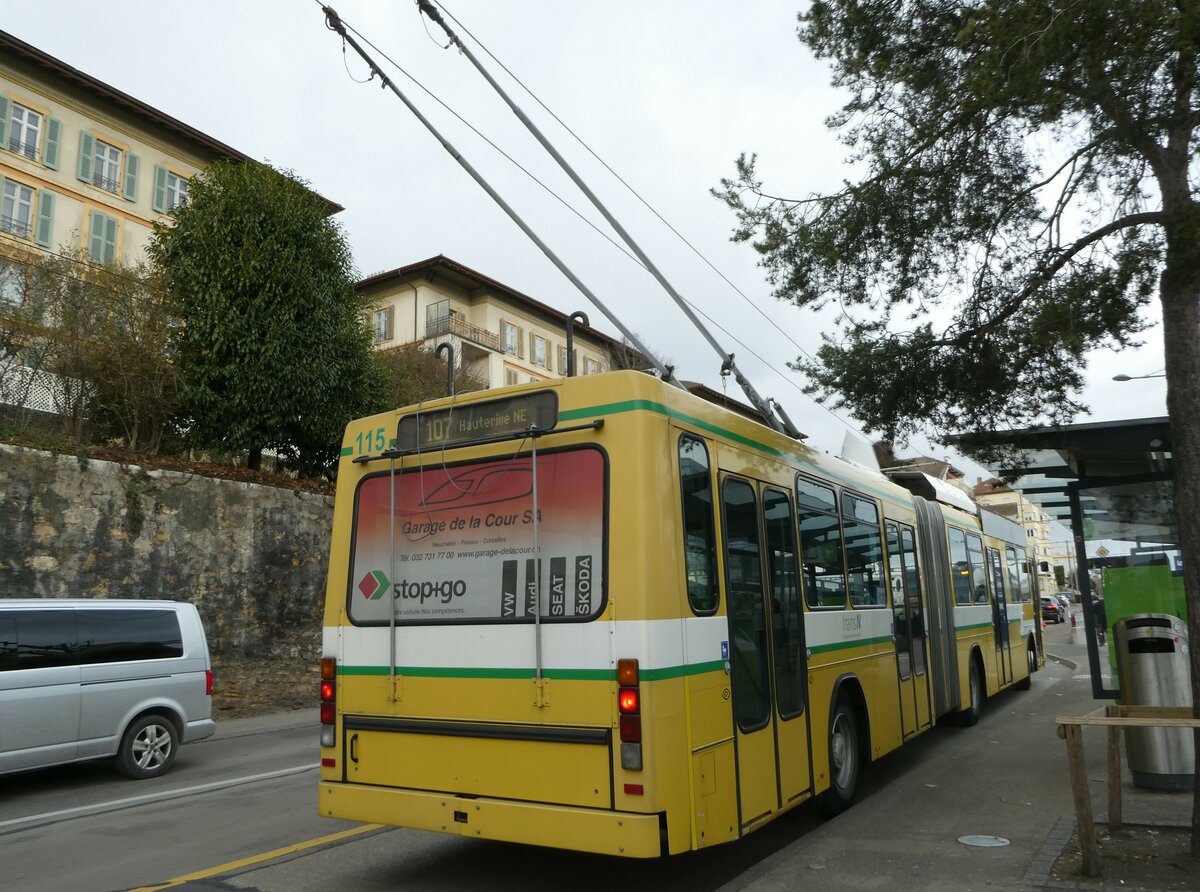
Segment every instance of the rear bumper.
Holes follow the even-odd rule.
[[[654,858],[661,854],[659,820],[657,814],[640,814],[483,798],[462,798],[446,794],[337,782],[320,782],[318,808],[321,816],[456,834],[460,836],[528,844],[627,857]]]
[[[210,737],[215,733],[215,722],[210,719],[188,722],[183,730],[182,743],[190,743]]]

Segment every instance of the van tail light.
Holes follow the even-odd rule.
[[[335,743],[336,699],[336,659],[325,656],[320,662],[320,707],[321,737],[320,742],[322,747],[333,747]]]
[[[634,659],[620,659],[617,666],[619,725],[619,733],[621,744],[621,765],[623,769],[641,771],[643,766],[642,751],[642,731],[640,711],[640,683],[638,667],[638,661]]]
[[[211,669],[205,671],[205,696],[212,696],[213,690],[213,673]]]

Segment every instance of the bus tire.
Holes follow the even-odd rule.
[[[850,807],[854,800],[860,772],[861,752],[857,718],[851,704],[843,697],[838,698],[830,719],[828,744],[829,758],[830,786],[822,798],[823,811],[830,817],[840,814]]]
[[[1025,691],[1030,690],[1031,686],[1033,672],[1036,670],[1036,659],[1034,651],[1027,644],[1027,667],[1028,673],[1026,677],[1016,682],[1015,688],[1020,691]]]
[[[984,694],[982,677],[977,659],[973,656],[970,661],[969,678],[969,703],[959,714],[961,724],[969,727],[977,724],[981,715]]]
[[[157,776],[167,771],[176,757],[178,746],[178,734],[172,720],[159,714],[152,713],[140,717],[131,724],[123,736],[117,755],[117,766],[121,773],[132,779],[145,779]]]

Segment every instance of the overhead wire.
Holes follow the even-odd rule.
[[[815,362],[815,358],[811,355],[715,265],[681,233],[630,184],[600,156],[567,124],[551,109],[478,38],[454,16],[441,0],[431,0],[443,9],[448,17],[454,21],[473,41],[575,140],[645,207],[706,265],[725,282],[748,304],[795,347],[805,358]]]
[[[641,268],[645,268],[643,264],[625,248],[617,242],[549,186],[517,161],[514,157],[495,143],[421,82],[389,55],[343,17],[339,17],[344,27],[368,46],[390,65],[466,127],[532,180],[537,185],[576,216],[633,262]],[[715,320],[691,301],[684,298],[685,302],[695,311],[737,345],[756,359],[766,368],[772,372],[787,385],[809,399],[814,399],[802,389],[796,382],[785,375],[773,364]],[[731,286],[778,330],[793,343],[802,354],[811,361],[816,360],[792,339],[742,292],[731,281]],[[856,428],[846,420],[818,401],[813,400],[819,406],[855,434],[860,436],[864,436],[861,431]],[[670,224],[663,220],[693,251],[699,252],[684,239]],[[593,151],[592,153],[607,169],[612,170]],[[652,207],[651,209],[659,219],[664,219]],[[494,55],[484,47],[485,52],[494,59]],[[641,197],[637,196],[642,203],[650,207]],[[318,6],[323,6],[320,0],[314,0]],[[637,195],[632,188],[625,184],[630,191]],[[721,275],[719,271],[709,263],[711,267]],[[614,176],[620,178],[614,171]],[[708,263],[707,259],[700,255]],[[502,63],[497,63],[504,67]]]

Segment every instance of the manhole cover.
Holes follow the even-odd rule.
[[[1002,837],[987,835],[966,835],[958,838],[958,842],[969,846],[980,847],[1001,847],[1010,845],[1010,840]]]

